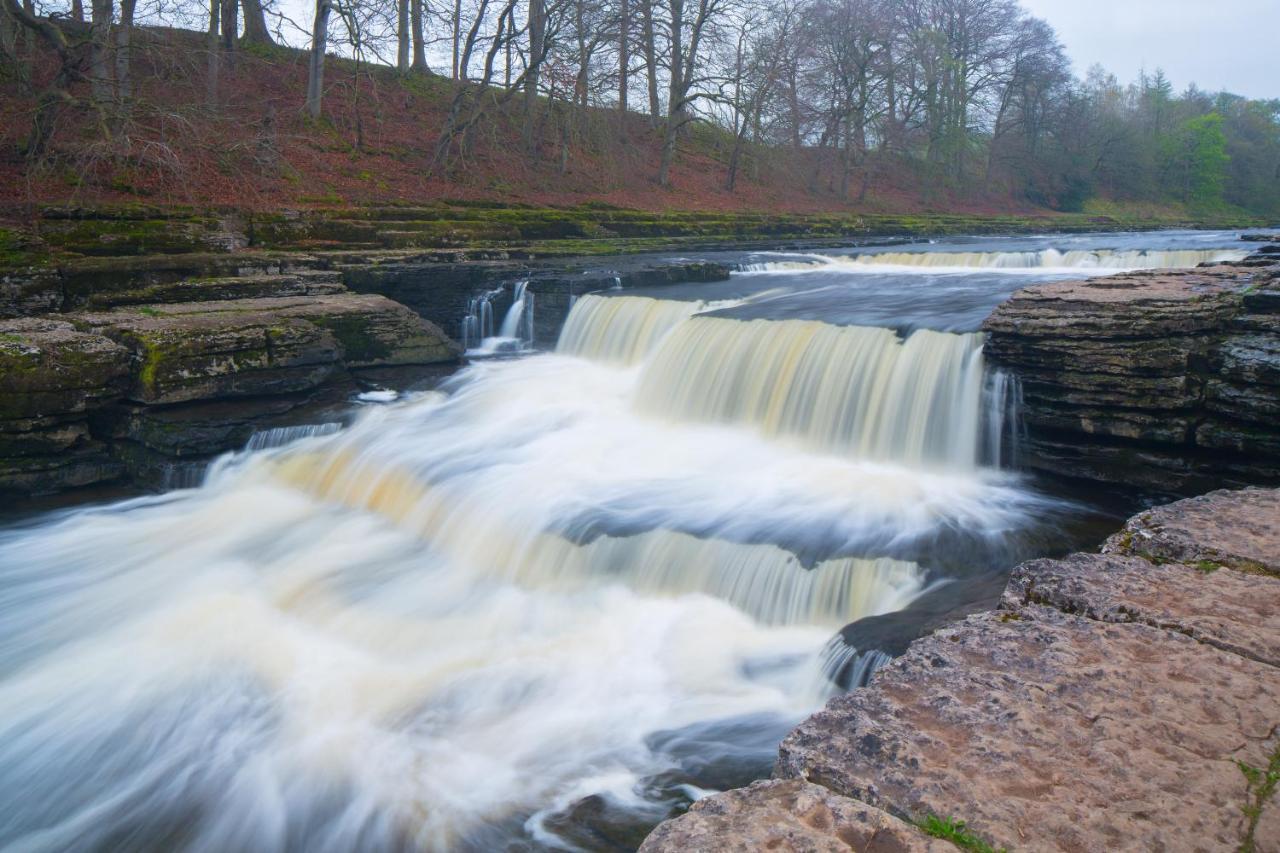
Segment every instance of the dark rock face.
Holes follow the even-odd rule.
[[[1152,271],[1074,282],[1059,282],[1026,288],[1001,306],[986,320],[988,358],[1019,376],[1028,438],[1022,454],[1025,465],[1057,475],[1117,483],[1171,493],[1193,493],[1217,486],[1280,483],[1280,265],[1262,255],[1236,264],[1218,264],[1188,271]]]
[[[880,670],[869,687],[834,699],[783,741],[773,781],[713,796],[651,834],[644,850],[763,849],[762,837],[778,850],[835,849],[800,833],[819,802],[917,821],[930,814],[963,819],[971,831],[998,847],[1027,850],[1280,850],[1280,805],[1265,783],[1267,768],[1280,765],[1280,577],[1267,573],[1280,563],[1280,490],[1219,491],[1142,513],[1108,541],[1105,553],[1032,561],[1016,568],[997,611],[971,616],[913,644],[904,656]],[[778,836],[760,835],[777,824]]]

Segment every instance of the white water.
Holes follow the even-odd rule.
[[[566,321],[557,346],[557,352],[588,357],[595,360],[630,366],[640,361],[677,325],[697,313],[707,310],[707,304],[700,301],[667,301],[647,297],[619,296],[610,297],[588,294],[576,300]]]
[[[530,350],[534,343],[534,294],[528,290],[529,280],[515,282],[513,288],[512,303],[505,314],[496,334],[493,329],[493,312],[491,300],[505,291],[502,287],[480,293],[469,300],[467,314],[462,323],[464,351],[471,357],[518,354]]]
[[[888,329],[833,326],[817,322],[695,318],[682,324],[665,340],[644,370],[637,394],[638,409],[651,414],[698,421],[751,424],[768,437],[791,437],[814,449],[838,451],[858,458],[921,464],[928,462],[959,467],[975,467],[979,461],[983,390],[982,335],[918,331],[902,342]]]
[[[918,333],[903,343],[885,330],[693,317],[703,304],[586,296],[575,305],[557,354],[475,364],[439,392],[363,409],[353,425],[264,434],[249,450],[214,465],[203,487],[67,516],[0,535],[0,849],[292,850],[502,849],[514,839],[554,846],[548,816],[591,793],[649,822],[666,814],[672,793],[644,796],[646,780],[672,773],[686,792],[706,788],[655,738],[658,732],[762,719],[779,734],[828,694],[821,672],[832,631],[857,617],[901,609],[931,581],[921,566],[882,554],[958,532],[984,543],[1026,526],[1047,506],[1010,476],[977,464],[984,428],[981,352],[975,336]],[[805,564],[790,549],[806,544]]]
[[[971,272],[975,270],[1025,272],[1029,270],[1070,272],[1093,271],[1115,271],[1194,267],[1201,263],[1240,259],[1248,255],[1244,250],[1202,249],[1155,250],[1069,250],[1045,249],[1025,252],[871,252],[853,255],[842,255],[779,253],[780,259],[744,265],[743,272],[812,271],[839,271],[843,272],[909,270],[927,269],[939,272]]]

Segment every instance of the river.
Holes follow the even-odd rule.
[[[961,239],[872,250],[731,253],[740,270],[727,282],[587,294],[574,304],[556,351],[478,359],[433,391],[368,397],[340,427],[272,433],[211,466],[200,487],[29,516],[0,530],[0,849],[259,851],[632,849],[652,825],[702,795],[767,775],[781,736],[837,689],[827,677],[858,653],[831,638],[859,618],[892,613],[1029,557],[1092,544],[1086,521],[1101,503],[1028,478],[1017,470],[1016,382],[983,364],[980,322],[998,302],[1029,282],[1243,256],[1235,233],[1174,233]],[[519,352],[536,305],[521,287],[514,314],[476,354]]]

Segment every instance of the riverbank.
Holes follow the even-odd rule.
[[[1274,798],[1280,756],[1280,490],[1220,491],[1139,513],[1106,542],[1100,554],[1078,554],[1062,560],[1033,560],[1015,569],[997,609],[969,617],[913,644],[907,653],[880,671],[869,687],[835,698],[783,740],[772,780],[708,797],[653,832],[640,849],[646,853],[734,849],[823,850],[1075,850],[1134,849],[1262,851],[1280,849],[1280,809]]]

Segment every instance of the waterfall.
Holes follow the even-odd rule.
[[[532,346],[534,335],[534,294],[527,290],[529,282],[527,280],[517,282],[514,287],[513,302],[502,322],[498,337],[518,339],[524,346]]]
[[[681,322],[707,308],[707,303],[696,301],[672,301],[633,296],[604,296],[586,294],[575,302],[561,332],[557,346],[557,352],[625,365],[635,364],[646,356],[662,338]]]
[[[793,439],[818,450],[839,452],[866,459],[971,468],[979,464],[983,382],[982,335],[916,331],[903,342],[889,329],[835,326],[813,321],[738,320],[696,316],[675,327],[643,368],[636,400],[638,410],[649,415],[684,420],[749,425],[769,437]]]
[[[250,452],[282,447],[295,441],[331,435],[341,431],[342,425],[336,422],[327,422],[323,423],[278,427],[255,432],[247,442],[244,449]]]
[[[475,295],[468,299],[467,311],[461,325],[461,340],[464,350],[471,349],[478,346],[486,339],[494,336],[493,311],[491,300],[503,292],[503,288],[499,287]]]
[[[852,272],[882,270],[895,268],[943,270],[1102,270],[1117,271],[1126,270],[1194,267],[1202,263],[1242,259],[1248,252],[1237,250],[1068,250],[1046,249],[1023,252],[878,252],[852,255],[784,254],[781,260],[745,264],[740,267],[743,272],[809,271],[827,270]]]

